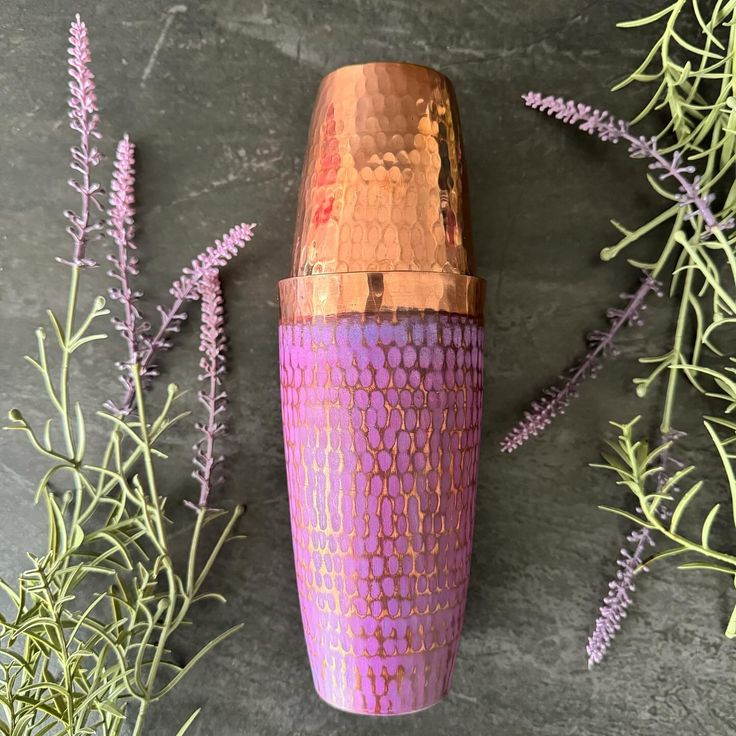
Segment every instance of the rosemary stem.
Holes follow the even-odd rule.
[[[142,451],[146,473],[147,480],[154,508],[159,510],[159,499],[155,480],[155,476],[148,429],[141,377],[141,365],[137,363],[132,366],[131,370],[135,386],[136,398],[140,424],[140,435],[142,442]],[[158,525],[160,525],[160,515],[156,514]]]
[[[151,496],[151,510],[153,515],[158,546],[160,550],[162,566],[166,575],[168,590],[168,602],[158,641],[155,646],[153,658],[149,669],[146,688],[148,699],[154,697],[155,683],[168,638],[171,632],[176,607],[177,593],[177,583],[168,549],[165,530],[163,524],[160,499],[157,490],[145,406],[140,363],[135,363],[131,369],[135,390],[135,396],[140,424],[140,435],[142,442],[142,450],[149,492]]]
[[[667,383],[660,428],[661,434],[667,434],[673,430],[672,421],[679,375],[682,368],[679,367],[683,358],[683,344],[693,293],[693,286],[695,270],[691,263],[691,268],[687,268],[679,305],[673,345],[671,355],[676,364],[670,367]],[[715,160],[723,130],[721,123],[716,123],[713,132],[713,139],[714,143],[708,155],[703,180],[703,191],[707,191],[708,186],[712,178]],[[730,249],[727,244],[723,242],[723,236],[717,226],[713,231],[727,255],[733,273],[736,273],[736,263]],[[729,38],[729,48],[733,40],[735,31],[731,28]],[[695,235],[699,238],[701,230],[698,226]],[[712,227],[713,223],[707,222],[708,226]],[[689,261],[694,260],[688,256]]]
[[[44,589],[43,592],[53,624],[58,642],[58,654],[63,675],[64,685],[64,692],[67,703],[65,719],[69,735],[77,732],[77,726],[82,724],[76,724],[76,711],[74,695],[74,688],[69,663],[69,652],[65,630],[61,620],[58,606],[52,597],[51,584],[41,566],[37,564],[36,568]]]
[[[69,458],[76,458],[76,450],[75,441],[72,429],[72,422],[70,410],[70,379],[69,381],[71,352],[70,350],[79,296],[79,283],[81,266],[75,264],[72,268],[64,331],[64,341],[59,384],[62,425],[67,452]],[[80,509],[82,489],[80,479],[75,475],[75,498],[71,523],[72,529],[78,518]]]
[[[186,590],[191,597],[195,594],[194,586],[195,584],[196,562],[197,552],[199,544],[199,540],[204,518],[206,513],[206,509],[199,507],[196,512],[196,517],[195,524],[193,529],[187,571]]]
[[[141,700],[134,727],[132,736],[141,736],[143,727],[149,704],[147,700]]]
[[[60,376],[60,400],[63,416],[63,428],[68,452],[71,457],[75,456],[69,411],[69,396],[70,392],[69,379],[70,353],[68,348],[71,340],[78,301],[80,266],[72,266],[72,268],[65,324],[64,344]]]
[[[672,431],[672,420],[675,403],[676,392],[680,370],[679,365],[681,361],[683,349],[683,343],[692,289],[694,274],[694,269],[690,268],[686,272],[679,308],[671,356],[676,365],[671,365],[668,374],[662,419],[660,429],[663,435]]]
[[[736,574],[736,556],[730,555],[692,541],[671,530],[671,527],[667,526],[648,500],[645,488],[647,478],[638,471],[639,464],[636,455],[636,447],[632,445],[630,437],[625,437],[629,465],[632,471],[634,485],[637,489],[636,494],[641,509],[647,522],[665,537],[682,547],[731,566]]]

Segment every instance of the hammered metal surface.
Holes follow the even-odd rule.
[[[463,165],[458,115],[453,88],[448,79],[433,69],[403,63],[377,63],[342,67],[323,79],[314,108],[302,176],[291,277],[333,272],[412,270],[472,274],[472,257],[465,209]]]
[[[483,314],[485,290],[485,281],[476,277],[457,274],[418,272],[387,271],[382,272],[326,274],[282,280],[279,284],[279,296],[281,320],[285,322],[308,320],[313,317],[355,313],[397,312],[403,309],[427,310],[479,317]]]
[[[302,617],[315,686],[322,698],[336,707],[354,712],[383,715],[405,713],[425,708],[440,700],[448,691],[462,627],[470,563],[482,405],[483,329],[479,320],[465,316],[417,312],[397,315],[349,315],[280,326],[280,356],[282,411],[293,542]]]

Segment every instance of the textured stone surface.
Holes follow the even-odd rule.
[[[227,496],[249,506],[242,525],[248,539],[229,546],[211,584],[230,598],[229,608],[207,607],[201,624],[180,643],[181,650],[241,619],[244,632],[203,661],[175,694],[152,710],[151,734],[173,734],[191,708],[204,706],[192,733],[201,736],[478,734],[568,736],[730,734],[736,725],[730,694],[734,647],[722,635],[733,600],[733,589],[717,577],[678,572],[664,564],[640,582],[635,607],[609,660],[592,674],[586,670],[584,645],[627,524],[598,511],[595,505],[618,503],[621,491],[592,469],[608,419],[624,420],[651,406],[632,397],[631,378],[642,373],[631,357],[646,349],[653,354],[667,350],[672,317],[664,300],[651,306],[645,329],[627,333],[620,354],[547,434],[511,458],[500,455],[496,443],[529,400],[583,349],[582,333],[600,326],[602,311],[637,280],[625,263],[600,264],[597,250],[615,240],[609,217],[635,226],[662,206],[649,192],[640,163],[629,161],[622,150],[602,144],[523,108],[518,97],[529,88],[572,96],[631,115],[645,102],[640,90],[609,94],[610,85],[639,61],[649,42],[648,32],[614,30],[614,22],[650,11],[646,1],[544,0],[393,2],[203,0],[176,5],[158,0],[79,0],[76,4],[29,0],[0,7],[2,115],[0,173],[0,405],[21,404],[33,420],[46,411],[34,373],[19,357],[34,348],[33,332],[47,303],[58,306],[65,296],[64,274],[52,257],[69,251],[61,211],[75,202],[62,183],[68,177],[64,104],[66,29],[72,11],[79,10],[91,26],[107,154],[125,129],[140,145],[142,286],[152,307],[185,262],[234,221],[259,221],[258,237],[224,275],[234,367],[227,381],[232,402]],[[278,394],[276,281],[288,274],[299,175],[312,102],[321,76],[342,63],[397,58],[436,66],[454,80],[462,117],[478,273],[490,282],[486,321],[486,387],[475,537],[466,621],[451,696],[440,705],[416,716],[377,721],[337,712],[321,702],[313,690],[301,626],[292,553]],[[20,568],[42,527],[41,511],[31,504],[39,463],[16,436],[0,435],[0,569],[8,576]],[[175,500],[196,493],[189,478],[192,434],[183,430],[173,438],[165,491]],[[182,385],[191,386],[196,370],[196,337],[190,325],[162,366]],[[103,365],[123,354],[112,340],[80,374],[100,397],[118,389]],[[709,445],[697,428],[697,406],[685,392],[678,425],[691,434],[688,459],[699,459]],[[107,281],[100,268],[90,278],[87,295]]]

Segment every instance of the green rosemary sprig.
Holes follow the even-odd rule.
[[[67,404],[60,401],[48,367],[48,352],[43,334],[39,331],[39,357],[31,359],[41,372],[51,405],[59,409],[63,426],[68,426],[71,443],[57,449],[47,425],[41,438],[19,410],[10,411],[11,429],[25,433],[32,446],[53,464],[43,475],[36,496],[46,506],[49,528],[47,552],[31,557],[32,567],[20,576],[16,587],[0,582],[15,613],[0,619],[0,664],[6,689],[0,698],[5,721],[0,720],[0,734],[93,733],[118,734],[130,702],[137,702],[135,733],[140,733],[148,707],[168,693],[205,653],[239,629],[236,625],[202,647],[184,666],[169,657],[171,638],[187,620],[193,604],[211,598],[225,600],[219,595],[202,592],[205,581],[226,541],[232,537],[242,506],[229,513],[197,508],[185,574],[178,573],[169,545],[164,500],[157,492],[155,462],[167,458],[160,448],[161,438],[189,412],[172,414],[180,395],[176,386],[170,384],[163,409],[149,422],[138,366],[131,367],[136,387],[137,418],[124,420],[102,410],[97,414],[111,426],[109,460],[98,467],[87,460],[85,422],[80,406],[67,391]],[[88,329],[106,312],[102,299],[96,301],[90,318],[68,340],[66,330],[56,332],[60,351],[65,356],[100,337]],[[226,522],[203,564],[199,564],[202,528],[223,517]],[[144,475],[130,473],[141,458]],[[79,279],[72,278],[74,299]]]
[[[699,537],[696,541],[681,531],[683,521],[693,501],[703,488],[702,480],[695,482],[676,499],[672,491],[693,472],[694,466],[684,466],[653,490],[651,482],[664,470],[659,460],[671,445],[671,441],[650,449],[648,440],[635,437],[635,428],[640,418],[638,417],[625,424],[610,423],[620,431],[616,441],[607,443],[613,452],[603,453],[604,462],[592,466],[617,473],[617,483],[630,491],[636,499],[637,515],[617,508],[602,507],[662,536],[672,545],[649,557],[639,565],[638,571],[658,560],[683,555],[695,556],[695,560],[679,564],[680,569],[696,569],[713,571],[729,575],[736,583],[736,556],[714,547],[711,540],[711,531],[722,504],[712,505],[701,521]],[[705,422],[723,465],[731,496],[732,506],[736,515],[736,478],[733,471],[734,456],[728,449],[736,439],[736,433],[724,440],[718,436],[713,425],[721,421],[714,418]],[[734,607],[725,634],[730,638],[736,637],[736,607]],[[672,504],[666,515],[662,513],[663,506]]]
[[[671,137],[670,150],[677,150],[685,159],[702,170],[697,182],[703,195],[722,202],[713,212],[719,223],[732,223],[736,210],[736,183],[732,170],[736,163],[733,56],[736,49],[736,28],[733,24],[736,3],[716,0],[709,14],[699,1],[679,0],[646,18],[618,24],[628,29],[656,23],[664,24],[662,33],[640,66],[615,88],[620,89],[635,83],[655,86],[653,95],[634,121],[640,121],[666,111],[668,120],[657,135],[661,151],[666,152],[665,142]],[[648,180],[657,193],[674,202],[658,217],[632,231],[614,223],[623,236],[617,244],[603,249],[600,256],[606,261],[618,255],[667,221],[670,228],[657,259],[651,263],[629,258],[631,264],[660,276],[671,263],[670,295],[677,301],[677,319],[671,348],[664,355],[641,358],[642,363],[652,366],[648,375],[636,380],[637,394],[644,396],[660,376],[666,379],[666,389],[660,426],[663,435],[672,431],[679,379],[684,376],[698,391],[706,392],[691,366],[700,365],[704,350],[719,358],[722,353],[715,340],[716,332],[735,321],[736,257],[734,253],[734,239],[719,228],[708,242],[702,238],[708,227],[699,211],[692,213],[688,224],[682,207],[652,173]],[[703,38],[702,47],[690,42],[679,24],[694,20]]]
[[[736,557],[714,549],[709,536],[721,504],[712,505],[702,524],[698,540],[681,531],[681,518],[703,486],[699,481],[683,492],[678,484],[693,472],[692,465],[672,471],[667,462],[672,437],[683,435],[676,430],[677,398],[683,379],[705,396],[726,401],[721,416],[704,415],[704,424],[722,466],[730,495],[733,522],[736,527],[736,477],[731,446],[736,440],[736,425],[725,416],[735,408],[736,388],[727,351],[736,317],[736,238],[732,231],[736,212],[736,77],[734,65],[736,50],[736,1],[718,0],[712,3],[678,0],[648,17],[619,25],[630,29],[660,23],[663,31],[640,66],[617,86],[617,90],[637,82],[654,88],[652,96],[635,120],[658,119],[663,111],[667,120],[656,137],[661,151],[672,151],[702,171],[696,182],[719,226],[715,229],[702,208],[694,207],[686,215],[679,200],[658,217],[633,232],[621,227],[622,240],[601,252],[604,261],[616,256],[668,221],[670,229],[657,260],[647,264],[630,257],[630,264],[663,273],[670,263],[670,296],[676,304],[676,320],[670,349],[663,355],[639,359],[652,367],[648,375],[635,381],[638,395],[644,396],[660,377],[666,381],[660,424],[661,439],[650,453],[645,440],[633,438],[635,421],[617,426],[621,432],[603,466],[619,474],[619,483],[635,493],[637,514],[620,511],[638,526],[637,539],[652,539],[651,533],[670,542],[668,549],[641,560],[642,545],[620,562],[625,576],[613,582],[588,645],[589,662],[599,662],[616,632],[628,604],[633,575],[654,561],[685,554],[697,558],[679,566],[685,569],[703,569],[730,574],[736,583]],[[649,183],[662,196],[672,200],[672,195],[650,174]],[[736,607],[726,630],[726,636],[736,637]],[[696,27],[695,39],[688,28]]]

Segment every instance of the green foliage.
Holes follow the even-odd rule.
[[[736,237],[733,225],[736,209],[736,76],[734,66],[736,51],[736,0],[717,0],[708,4],[697,0],[678,0],[647,17],[619,25],[628,28],[657,25],[662,32],[638,68],[618,85],[619,89],[632,84],[647,84],[654,92],[634,122],[666,120],[658,135],[659,150],[678,150],[685,161],[702,171],[699,181],[701,193],[713,199],[711,208],[720,226],[711,229],[698,209],[686,212],[656,178],[648,177],[653,189],[669,201],[661,214],[633,231],[614,223],[623,236],[618,243],[601,251],[604,260],[618,256],[661,227],[669,228],[657,259],[646,263],[632,257],[628,262],[661,277],[670,272],[670,295],[677,304],[677,318],[670,349],[663,355],[642,358],[650,373],[636,381],[637,393],[642,396],[662,378],[667,383],[660,427],[664,439],[671,435],[677,406],[676,396],[683,379],[708,398],[720,400],[722,410],[717,416],[704,416],[704,423],[724,472],[724,481],[730,493],[733,523],[736,528],[736,473],[734,468],[736,424],[728,418],[736,406],[735,360],[726,353],[736,319]],[[663,481],[663,458],[671,443],[663,441],[650,451],[645,440],[634,438],[635,421],[622,425],[614,424],[621,433],[600,466],[617,474],[619,483],[635,495],[637,514],[610,509],[663,536],[672,545],[644,563],[670,557],[690,557],[680,568],[708,570],[729,574],[736,584],[736,557],[713,548],[711,532],[721,506],[714,504],[702,520],[697,538],[690,538],[681,530],[694,498],[701,493],[702,483],[694,483],[680,495],[673,491],[691,476],[694,467],[685,467]],[[736,637],[736,608],[725,634]],[[660,478],[659,487],[651,479]]]
[[[616,509],[602,508],[624,516],[641,526],[658,533],[672,545],[646,560],[642,567],[664,558],[685,555],[695,559],[678,565],[682,569],[708,570],[728,574],[736,586],[736,556],[717,549],[711,544],[711,531],[720,509],[720,504],[714,504],[700,522],[700,531],[697,541],[685,536],[681,530],[685,516],[691,509],[691,503],[703,488],[702,481],[694,482],[682,493],[676,497],[671,493],[677,485],[689,482],[694,466],[683,467],[658,486],[655,481],[663,470],[661,460],[670,447],[672,442],[663,443],[650,450],[647,440],[634,436],[638,417],[627,424],[610,423],[620,431],[617,440],[609,444],[615,452],[603,454],[605,462],[593,466],[615,473],[618,479],[616,483],[632,493],[636,499],[637,515]],[[736,479],[733,474],[732,463],[735,457],[727,448],[736,438],[733,434],[725,440],[718,436],[710,422],[706,422],[727,476],[734,510],[736,507]],[[726,634],[730,637],[736,636],[736,615],[732,615]],[[671,513],[662,514],[660,506],[665,503],[671,507]]]
[[[617,90],[638,82],[654,89],[648,102],[634,121],[661,121],[663,112],[666,121],[658,135],[661,151],[677,149],[686,162],[700,169],[699,185],[703,195],[717,197],[712,209],[719,223],[729,225],[736,214],[736,181],[733,174],[736,163],[736,99],[734,95],[734,51],[736,47],[735,2],[720,0],[707,4],[693,0],[679,0],[645,18],[620,24],[624,28],[659,25],[662,33],[637,69],[616,86]],[[677,386],[682,377],[702,393],[709,392],[694,370],[708,356],[723,356],[721,333],[736,321],[736,260],[733,230],[718,228],[711,233],[700,211],[686,212],[657,178],[650,174],[649,181],[654,190],[669,202],[661,214],[634,230],[613,222],[623,237],[614,245],[601,250],[603,260],[614,258],[660,228],[669,229],[657,258],[646,262],[630,256],[630,264],[648,270],[656,279],[671,273],[670,294],[678,302],[677,321],[670,350],[661,355],[641,358],[649,373],[636,381],[638,395],[643,396],[662,378],[667,384],[661,427],[664,435],[672,430]]]
[[[188,414],[176,410],[180,395],[176,386],[170,384],[163,406],[150,418],[137,364],[130,368],[136,389],[137,414],[125,419],[101,410],[89,418],[80,402],[73,398],[69,376],[73,355],[90,349],[107,335],[95,331],[100,318],[108,314],[103,298],[96,299],[77,327],[76,318],[81,267],[73,267],[69,302],[65,322],[49,311],[52,341],[42,327],[37,330],[37,356],[26,358],[38,371],[49,402],[50,415],[40,430],[32,426],[19,408],[9,411],[9,429],[24,435],[46,464],[35,495],[46,511],[49,526],[46,550],[30,557],[30,566],[13,585],[0,579],[1,609],[11,613],[0,617],[0,732],[1,736],[40,736],[96,734],[115,736],[129,717],[135,719],[135,734],[141,734],[148,707],[172,690],[204,654],[239,629],[236,625],[206,644],[184,664],[172,656],[172,637],[188,622],[194,605],[209,598],[224,601],[221,595],[205,592],[205,582],[225,543],[231,538],[242,507],[227,513],[195,508],[188,557],[182,570],[173,558],[164,498],[158,494],[156,465],[167,458],[161,447],[168,430]],[[109,438],[101,459],[90,458],[86,440],[88,420],[102,423]],[[212,547],[203,550],[202,529],[213,523],[221,525]],[[198,715],[196,710],[178,730],[182,735]],[[52,361],[51,351],[58,351],[58,360]]]

